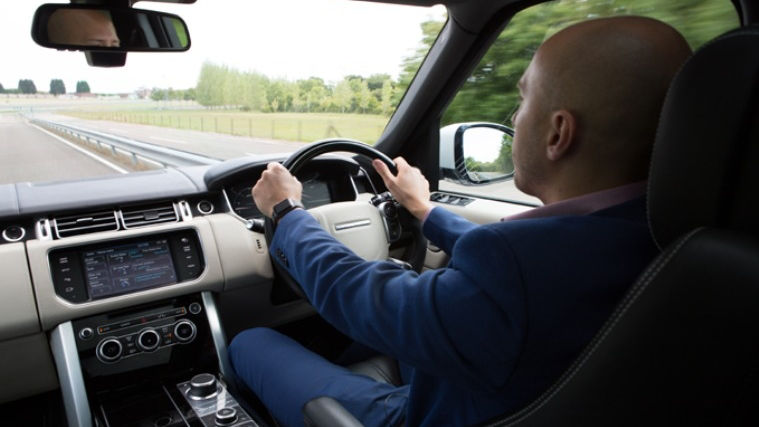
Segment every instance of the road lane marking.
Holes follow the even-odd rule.
[[[37,125],[32,124],[32,126],[54,138],[62,142],[72,148],[82,153],[107,166],[120,173],[125,174],[129,173],[129,171],[107,160],[72,143],[57,135],[42,128]]]
[[[188,143],[186,141],[169,138],[160,137],[156,136],[149,136],[150,139],[152,139],[169,142],[175,143],[186,144]]]

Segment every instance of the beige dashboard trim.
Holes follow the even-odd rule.
[[[504,217],[531,210],[534,207],[499,201],[475,198],[473,202],[465,206],[460,206],[443,203],[433,202],[433,206],[441,207],[461,216],[477,224],[486,224],[500,221]]]
[[[25,247],[23,243],[13,243],[11,244],[0,245],[0,269],[3,273],[3,277],[0,283],[0,341],[25,335],[29,335],[41,331],[29,271],[27,264]]]
[[[465,206],[452,205],[443,203],[433,202],[433,206],[440,207],[450,211],[478,224],[484,224],[498,222],[504,217],[527,211],[533,209],[533,207],[510,203],[483,199],[474,199],[473,202]],[[424,265],[425,269],[435,269],[444,267],[449,261],[449,255],[445,253],[440,249],[428,244]]]
[[[81,317],[165,298],[206,290],[219,291],[223,290],[224,278],[218,250],[212,229],[208,221],[203,218],[196,218],[189,221],[154,226],[137,229],[98,233],[89,235],[70,237],[61,240],[47,241],[32,240],[27,242],[27,248],[33,284],[43,330],[48,330],[63,322]],[[73,304],[59,297],[55,293],[48,258],[49,252],[55,249],[117,240],[190,228],[197,231],[205,261],[205,270],[199,278],[187,282],[110,298],[78,304]]]
[[[217,241],[221,264],[225,279],[225,290],[235,289],[247,286],[268,283],[273,279],[273,272],[265,236],[261,233],[252,232],[237,218],[228,214],[215,214],[204,217],[210,224]]]
[[[0,387],[0,403],[11,401],[58,388],[57,377],[46,335],[42,333],[35,334],[4,341],[0,341],[0,378],[2,378],[2,387]]]

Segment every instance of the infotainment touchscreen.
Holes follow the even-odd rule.
[[[164,285],[177,282],[176,272],[169,247],[169,242],[167,237],[134,243],[95,249],[82,252],[82,258],[85,270],[85,279],[90,298],[96,299]]]

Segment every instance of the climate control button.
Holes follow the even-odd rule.
[[[194,323],[188,320],[181,320],[175,324],[173,331],[174,336],[178,342],[182,343],[186,343],[192,341],[195,337],[197,332]]]
[[[103,362],[109,363],[117,361],[122,356],[123,348],[122,344],[118,339],[114,338],[107,338],[102,341],[97,345],[96,350],[96,357]]]
[[[152,351],[158,348],[161,340],[159,334],[153,329],[145,329],[139,333],[137,340],[137,345],[141,350],[146,351]]]

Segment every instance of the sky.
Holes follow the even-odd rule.
[[[87,66],[83,52],[63,52],[38,46],[31,39],[30,30],[34,11],[43,2],[0,0],[0,30],[3,59],[0,63],[0,83],[6,88],[16,88],[19,79],[33,79],[38,90],[47,92],[51,79],[62,78],[68,92],[73,91],[78,80],[86,80],[94,93],[127,93],[142,87],[184,89],[195,86],[202,63],[208,61],[245,71],[255,71],[271,77],[293,80],[315,76],[335,83],[348,74],[368,75],[383,72],[398,77],[402,59],[412,54],[419,45],[422,35],[419,23],[429,19],[445,20],[445,9],[440,6],[424,8],[339,0],[199,0],[194,4],[172,4],[142,1],[135,5],[139,8],[162,10],[180,15],[188,25],[192,43],[191,50],[181,53],[128,53],[126,67],[107,69]]]

